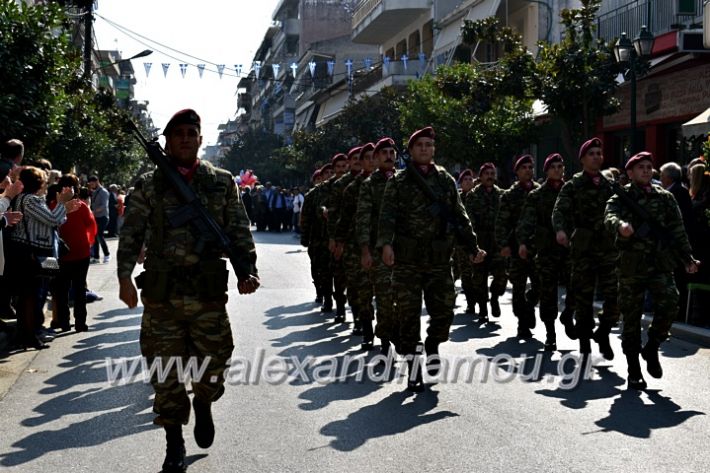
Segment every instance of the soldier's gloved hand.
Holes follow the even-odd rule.
[[[508,246],[504,247],[500,250],[500,255],[504,257],[510,257],[512,253],[511,250],[512,249]]]
[[[520,246],[519,244],[518,255],[519,257],[524,260],[527,260],[528,255],[528,251],[526,246],[525,244],[521,244]]]
[[[119,287],[120,285],[119,294],[120,300],[124,302],[129,308],[134,308],[137,306],[138,300],[137,290],[131,278],[119,278]]]
[[[250,294],[255,292],[260,286],[260,281],[258,276],[252,275],[247,279],[245,279],[238,281],[238,290],[240,294]]]
[[[384,245],[382,249],[382,255],[383,263],[388,266],[393,266],[395,262],[395,255],[393,249],[391,245]]]
[[[567,235],[565,231],[561,230],[556,233],[556,239],[557,243],[565,247],[569,247],[569,240]]]
[[[634,233],[635,231],[633,227],[630,223],[624,222],[622,222],[619,227],[618,230],[619,234],[623,237],[627,238],[631,237]]]
[[[470,255],[470,261],[474,264],[478,264],[482,263],[485,259],[487,255],[487,253],[483,250],[479,249],[477,254],[474,255]]]
[[[689,274],[693,274],[698,273],[701,262],[693,259],[687,266],[686,264],[686,272]]]

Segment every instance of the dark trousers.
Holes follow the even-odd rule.
[[[69,327],[70,323],[69,319],[70,315],[68,299],[70,287],[74,288],[74,314],[75,326],[80,327],[86,325],[86,318],[87,314],[86,303],[86,280],[88,272],[90,259],[86,258],[81,260],[76,261],[60,262],[60,275],[54,280],[53,291],[53,296],[56,305],[58,321],[61,327]]]
[[[97,229],[96,240],[92,248],[92,257],[98,259],[100,254],[99,251],[99,244],[105,256],[108,256],[110,253],[106,242],[104,237],[104,233],[108,225],[109,221],[109,217],[97,217],[96,219]]]

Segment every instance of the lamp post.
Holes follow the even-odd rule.
[[[631,135],[630,146],[630,155],[632,156],[638,152],[637,146],[636,113],[637,77],[645,74],[646,59],[650,57],[653,47],[655,37],[648,31],[646,26],[643,25],[639,34],[632,42],[627,36],[625,32],[621,34],[621,36],[614,47],[615,58],[617,62],[628,67],[624,74],[625,79],[629,80],[631,88],[630,93],[630,116]]]
[[[145,57],[153,53],[154,50],[146,49],[128,58],[123,59],[107,64],[101,66],[95,71],[98,72],[105,68],[131,60],[140,58]]]

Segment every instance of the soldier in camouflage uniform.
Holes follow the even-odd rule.
[[[156,169],[140,177],[136,183],[120,235],[117,264],[121,299],[130,307],[136,307],[139,298],[131,277],[144,243],[147,247],[143,273],[136,279],[144,306],[140,338],[141,351],[149,363],[160,362],[167,368],[179,358],[186,367],[189,359],[194,357],[200,366],[205,360],[208,364],[202,379],[192,380],[193,404],[196,421],[194,434],[197,444],[204,449],[213,443],[214,427],[210,411],[211,404],[223,395],[224,372],[233,349],[231,328],[226,310],[228,271],[220,248],[207,248],[198,254],[196,250],[197,239],[190,226],[171,227],[167,218],[183,204],[162,173]],[[177,112],[164,129],[167,155],[193,189],[214,219],[231,239],[235,254],[240,255],[245,269],[238,269],[238,290],[243,294],[254,292],[259,285],[255,264],[256,254],[245,210],[240,199],[240,193],[231,174],[196,158],[201,142],[199,117],[192,109]],[[157,416],[154,422],[166,429],[167,453],[163,467],[164,472],[184,471],[186,467],[182,425],[187,424],[190,413],[190,403],[186,388],[178,379],[177,369],[172,365],[166,380],[150,379],[156,393],[153,409]]]
[[[540,317],[546,328],[545,350],[550,351],[556,350],[555,320],[558,314],[558,284],[566,272],[568,252],[565,248],[557,244],[552,226],[551,216],[555,203],[563,182],[565,168],[562,156],[558,153],[553,153],[545,159],[543,170],[546,174],[546,181],[542,186],[530,192],[524,202],[516,230],[516,235],[519,245],[517,251],[520,258],[526,260],[534,254],[540,290]]]
[[[347,281],[342,261],[334,258],[336,246],[335,239],[335,230],[338,219],[338,212],[342,197],[342,192],[360,170],[357,160],[359,153],[359,148],[354,148],[346,155],[341,154],[337,155],[338,159],[333,161],[335,171],[335,175],[324,183],[322,206],[327,221],[328,247],[331,254],[331,270],[333,275],[334,291],[333,296],[336,303],[336,321],[345,322],[345,312]]]
[[[339,216],[335,231],[336,249],[335,256],[338,261],[342,258],[345,270],[349,302],[355,319],[362,329],[363,342],[361,347],[367,351],[373,347],[374,339],[373,323],[374,315],[374,309],[372,305],[374,277],[371,270],[363,268],[361,264],[361,250],[357,242],[356,227],[356,214],[361,183],[372,173],[374,144],[368,143],[359,150],[358,162],[361,170],[345,188],[339,207]]]
[[[594,137],[581,146],[579,153],[583,171],[575,174],[561,189],[553,210],[552,221],[558,244],[570,247],[571,271],[571,285],[575,315],[574,328],[566,327],[566,331],[573,332],[580,340],[580,351],[586,358],[591,351],[590,338],[598,343],[601,354],[607,359],[613,359],[614,354],[609,343],[609,333],[619,319],[617,276],[616,267],[618,252],[614,247],[612,238],[604,227],[604,211],[607,201],[613,193],[611,183],[599,172],[603,163],[602,141]],[[595,288],[603,295],[604,301],[599,326],[594,333],[594,300]]]
[[[438,345],[448,339],[455,301],[455,290],[452,277],[451,260],[456,240],[467,248],[472,263],[481,262],[486,254],[478,248],[477,241],[451,175],[443,168],[432,163],[434,152],[434,129],[428,127],[414,133],[407,144],[413,159],[408,167],[387,182],[380,215],[377,246],[382,249],[382,259],[386,265],[393,266],[393,289],[399,326],[399,349],[407,361],[409,370],[408,389],[421,392],[423,385],[419,364],[421,311],[422,293],[430,319],[425,346],[429,374],[436,375],[439,369]],[[441,212],[434,214],[432,210],[432,200],[422,188],[422,184],[429,187],[439,202],[448,207],[459,231],[449,232],[449,224]],[[419,177],[411,175],[414,171]]]
[[[479,305],[479,317],[484,322],[488,320],[488,305],[489,297],[488,276],[492,275],[492,281],[490,285],[490,295],[491,315],[498,318],[501,313],[498,299],[505,291],[507,280],[507,260],[500,255],[495,238],[495,223],[500,203],[501,189],[495,185],[497,172],[494,163],[484,163],[479,170],[479,184],[466,197],[464,202],[466,210],[478,239],[479,245],[486,253],[486,257],[481,263],[473,265],[472,288],[472,296],[474,303]]]
[[[316,303],[327,303],[332,307],[332,275],[330,267],[330,255],[327,244],[327,233],[325,227],[325,218],[321,215],[318,202],[324,178],[329,178],[332,174],[332,164],[328,163],[314,172],[312,179],[314,187],[306,193],[300,217],[300,243],[307,248],[311,266],[311,273],[316,292]]]
[[[375,146],[373,154],[377,168],[370,177],[364,180],[360,188],[356,213],[356,234],[361,254],[361,265],[366,270],[371,270],[373,274],[376,305],[376,321],[375,334],[381,341],[381,350],[384,355],[388,355],[390,351],[392,342],[397,347],[398,327],[394,311],[392,288],[392,267],[383,264],[380,252],[374,251],[377,240],[378,221],[386,184],[388,180],[394,176],[394,166],[397,158],[394,140],[390,138],[382,138]]]
[[[639,353],[646,360],[648,373],[655,378],[662,378],[662,370],[658,356],[658,350],[661,343],[669,337],[668,333],[678,309],[678,294],[672,272],[681,261],[689,274],[697,272],[699,263],[693,258],[678,205],[672,194],[661,187],[651,183],[653,172],[653,156],[647,152],[641,152],[631,158],[626,165],[626,171],[630,173],[631,181],[623,190],[628,197],[646,211],[655,222],[650,222],[636,212],[618,195],[612,195],[606,206],[604,223],[614,236],[620,255],[618,267],[619,275],[619,301],[623,322],[622,345],[628,364],[628,387],[634,389],[646,389],[646,384],[640,370]],[[653,320],[648,332],[648,342],[641,349],[641,319],[646,291],[650,292],[654,306]]]
[[[465,250],[459,247],[456,247],[453,260],[454,280],[461,279],[461,285],[466,299],[467,305],[466,313],[475,314],[475,303],[473,285],[473,267],[468,260],[468,257]],[[459,191],[462,202],[465,202],[466,197],[473,188],[475,178],[474,173],[471,169],[466,169],[459,174],[458,183],[460,187]]]
[[[496,241],[502,257],[510,259],[509,276],[512,286],[512,299],[513,313],[518,319],[518,338],[532,338],[531,329],[535,327],[535,306],[537,302],[539,291],[535,270],[534,260],[530,258],[522,259],[518,253],[518,243],[515,231],[523,204],[529,192],[540,187],[533,179],[534,174],[533,159],[531,155],[524,155],[516,161],[514,168],[518,181],[502,194],[499,212],[496,218]],[[528,278],[531,283],[531,290],[526,293],[526,289]]]

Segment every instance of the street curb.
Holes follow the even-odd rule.
[[[710,348],[710,329],[690,325],[683,323],[677,322],[672,325],[670,332],[672,337],[698,344],[699,345],[706,348]],[[649,326],[653,319],[653,316],[649,315],[643,315],[643,321],[644,325]]]

